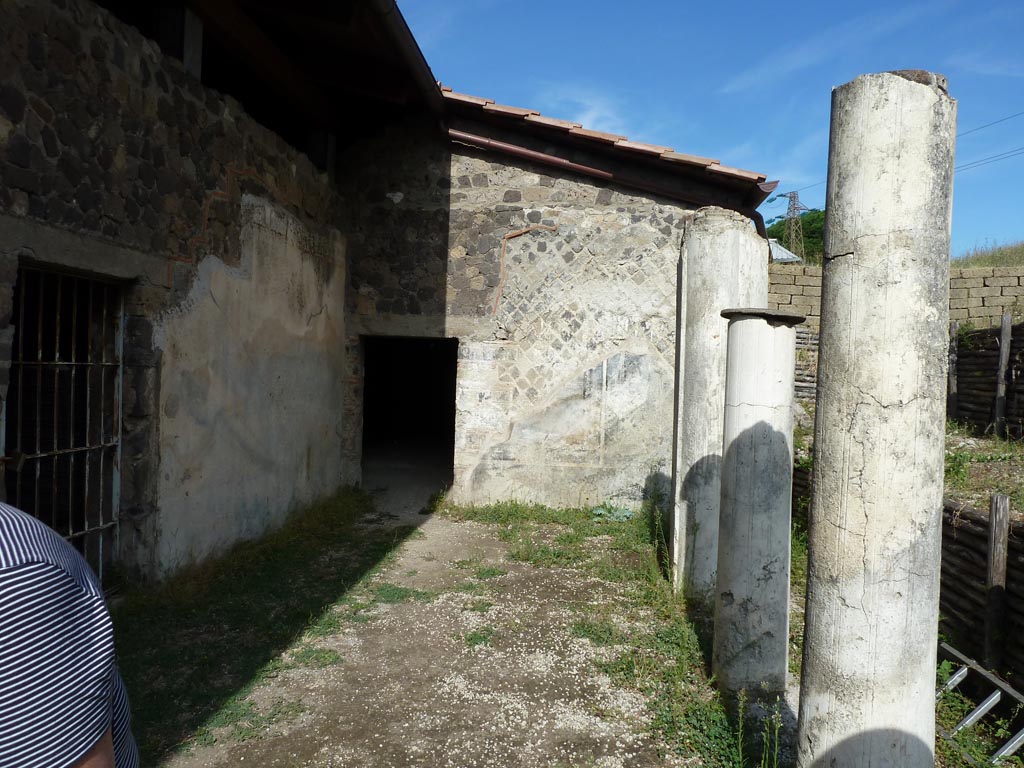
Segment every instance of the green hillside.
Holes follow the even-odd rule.
[[[997,245],[974,248],[962,256],[952,260],[951,265],[957,268],[986,267],[1013,266],[1024,266],[1024,241],[1003,245]]]

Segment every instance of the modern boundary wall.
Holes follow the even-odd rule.
[[[958,321],[961,328],[970,327],[978,328],[999,327],[1002,314],[1011,313],[1017,321],[1024,313],[1024,267],[1000,267],[960,269],[953,267],[950,271],[949,307],[951,320]],[[820,321],[821,267],[808,265],[772,264],[769,268],[768,308],[798,312],[808,318],[798,333],[798,351],[796,369],[796,397],[801,400],[813,400],[816,391],[817,335]]]

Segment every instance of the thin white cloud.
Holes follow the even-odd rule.
[[[1015,58],[988,51],[976,51],[957,54],[948,59],[950,66],[969,73],[986,76],[1024,79],[1024,58]]]
[[[899,11],[888,10],[852,18],[809,36],[803,41],[790,44],[782,43],[777,46],[778,53],[764,53],[764,61],[733,76],[718,91],[723,94],[740,92],[758,86],[762,87],[819,64],[843,50],[856,46],[861,46],[896,33],[923,17],[932,16],[949,4],[945,3],[937,8],[935,4],[918,4]]]
[[[537,104],[531,106],[552,117],[574,121],[589,129],[630,136],[630,123],[626,116],[626,110],[622,101],[609,92],[588,86],[573,84],[550,84],[541,89],[537,96]]]

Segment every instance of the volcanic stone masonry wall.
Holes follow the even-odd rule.
[[[573,505],[603,498],[629,503],[639,500],[653,466],[666,467],[670,458],[675,344],[675,291],[682,230],[691,215],[685,206],[609,187],[582,178],[552,175],[549,169],[447,144],[421,126],[407,123],[343,156],[341,177],[362,216],[353,229],[348,255],[351,275],[349,350],[359,351],[358,334],[458,337],[459,342],[454,497],[462,501],[514,498]],[[346,410],[349,419],[359,419],[361,376],[357,361],[351,362]],[[350,441],[348,466],[358,466],[358,445]]]
[[[161,443],[171,439],[158,428],[161,402],[196,403],[194,393],[174,391],[160,362],[189,315],[218,297],[192,291],[199,265],[214,256],[217,266],[208,272],[203,285],[217,283],[212,272],[231,273],[241,303],[267,287],[254,288],[261,278],[252,274],[252,249],[280,247],[281,258],[294,259],[274,267],[280,273],[296,275],[290,292],[279,292],[291,305],[266,307],[267,317],[249,317],[285,328],[298,339],[322,338],[297,325],[318,309],[301,306],[319,296],[310,286],[324,286],[334,278],[343,249],[338,239],[342,205],[327,179],[306,157],[248,116],[235,100],[206,88],[152,42],[88,0],[4,0],[0,5],[0,354],[3,366],[0,395],[6,396],[6,369],[13,332],[10,315],[12,288],[19,258],[112,276],[125,281],[125,336],[122,465],[122,543],[136,550],[139,567],[152,570],[159,538],[177,527],[181,551],[160,555],[167,569],[229,541],[234,534],[259,532],[262,509],[221,510],[226,520],[217,540],[191,546],[186,532],[166,509],[157,524],[161,475]],[[228,325],[214,326],[214,352],[245,344]],[[223,431],[237,416],[223,402],[201,418],[216,418]],[[269,360],[268,371],[280,364],[282,375],[294,370],[294,361]],[[247,206],[253,215],[241,216],[242,193],[257,199]],[[261,405],[284,413],[288,402]],[[267,234],[242,236],[243,225]],[[213,354],[210,371],[228,378],[230,371],[217,371]],[[192,382],[203,391],[218,382]],[[273,217],[276,229],[262,223]]]

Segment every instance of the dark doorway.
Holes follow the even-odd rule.
[[[443,470],[451,480],[454,451],[455,423],[455,400],[458,339],[431,339],[400,337],[364,337],[363,465],[373,461],[402,462]]]

